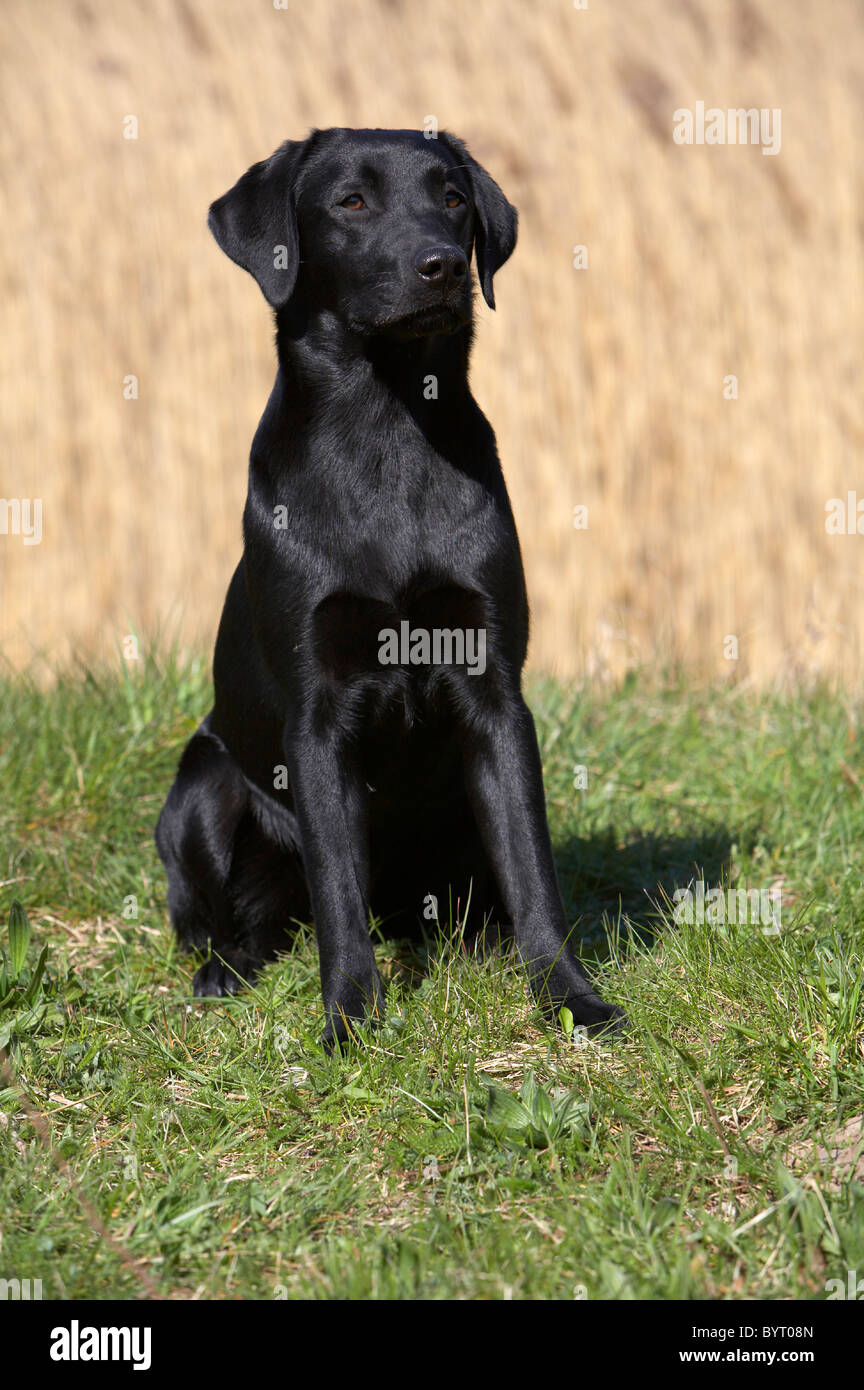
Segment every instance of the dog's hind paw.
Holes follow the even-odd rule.
[[[193,982],[193,993],[196,998],[221,997],[235,994],[245,988],[253,982],[257,971],[255,964],[245,952],[237,951],[230,951],[220,955],[215,954],[197,970]]]

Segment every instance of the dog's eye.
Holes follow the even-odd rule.
[[[342,200],[341,205],[350,210],[360,210],[366,207],[363,197],[357,193],[353,193]]]
[[[465,201],[462,195],[454,190],[448,190],[445,195],[445,204],[448,209],[453,209],[462,205]]]

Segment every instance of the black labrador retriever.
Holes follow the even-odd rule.
[[[276,315],[278,366],[274,387],[252,444],[242,557],[228,590],[214,656],[215,705],[185,749],[155,835],[169,878],[169,911],[181,942],[213,953],[194,978],[196,996],[231,994],[284,946],[293,922],[315,920],[329,1048],[353,1036],[357,1020],[383,1012],[382,988],[370,938],[369,913],[404,931],[443,905],[469,902],[475,925],[491,919],[512,931],[538,1001],[552,1015],[563,1006],[590,1029],[622,1026],[622,1011],[598,997],[567,948],[568,925],[556,880],[534,723],[520,691],[529,628],[521,554],[492,429],[471,395],[467,377],[472,335],[472,246],[484,299],[494,308],[493,277],[515,248],[517,212],[458,138],[408,131],[329,129],[284,144],[211,206],[208,225],[222,250],[255,278]]]

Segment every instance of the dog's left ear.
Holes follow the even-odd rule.
[[[475,232],[475,250],[478,274],[484,299],[491,308],[495,308],[493,277],[513,252],[516,243],[518,214],[491,176],[470,154],[464,143],[458,137],[442,130],[438,137],[453,153],[469,178],[477,215],[477,226]]]
[[[283,307],[292,296],[300,263],[294,193],[295,180],[308,141],[286,141],[270,158],[253,165],[228,192],[211,205],[207,223],[220,248],[236,263],[253,275],[269,304],[275,309]]]

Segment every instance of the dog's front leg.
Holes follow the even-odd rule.
[[[368,917],[368,841],[363,787],[333,733],[322,737],[308,729],[285,734],[285,748],[296,812],[301,832],[303,859],[310,892],[317,939],[326,1022],[323,1043],[329,1049],[351,1036],[351,1024],[368,1014],[383,1015],[383,992],[370,937]]]
[[[595,992],[574,959],[567,944],[568,926],[557,882],[546,814],[541,765],[533,719],[521,696],[514,695],[465,735],[465,763],[467,787],[482,838],[513,924],[517,946],[525,964],[535,996],[546,1012],[554,1015],[565,1005],[577,1023],[595,1030],[609,1023],[619,1027],[625,1021],[622,1009],[605,1003]]]

